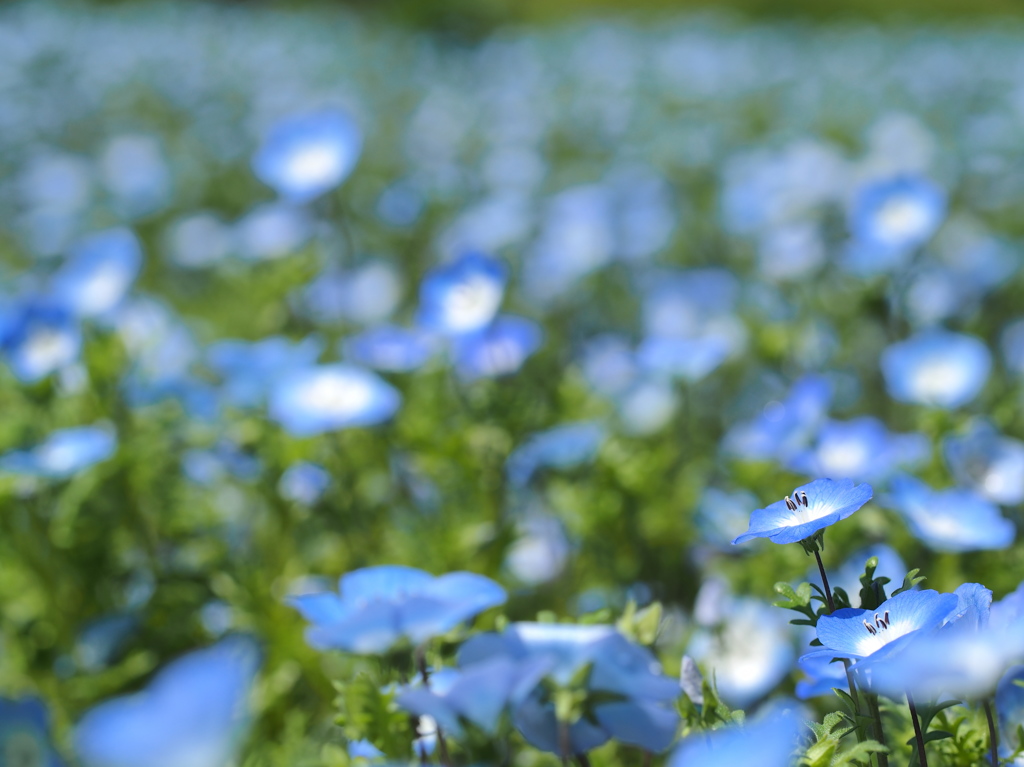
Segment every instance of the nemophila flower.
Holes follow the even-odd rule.
[[[680,397],[670,383],[656,378],[642,378],[616,398],[615,403],[618,421],[623,431],[631,435],[644,436],[656,433],[665,427],[672,419],[678,410],[680,403]]]
[[[417,322],[426,329],[452,336],[476,333],[485,329],[494,320],[503,299],[508,276],[507,266],[499,260],[477,253],[469,253],[436,268],[425,276],[420,287],[420,305]]]
[[[509,455],[506,465],[506,472],[511,483],[518,487],[525,486],[540,468],[570,469],[593,460],[605,438],[605,430],[600,424],[592,422],[581,422],[561,425],[532,435]]]
[[[234,238],[238,257],[244,260],[258,262],[278,259],[290,255],[300,249],[310,237],[313,229],[312,221],[305,211],[284,204],[270,203],[254,207],[234,225]]]
[[[519,535],[509,548],[504,565],[519,582],[529,585],[535,585],[552,580],[562,572],[570,553],[570,544],[563,525],[556,517],[540,513],[532,513],[517,524]]]
[[[844,665],[826,654],[810,653],[799,658],[796,664],[805,676],[797,682],[795,690],[798,699],[805,700],[815,697],[834,695],[834,688],[846,690],[849,686]]]
[[[26,697],[19,699],[0,698],[0,754],[3,758],[3,763],[12,767],[63,767],[64,763],[58,756],[52,745],[50,716],[45,704],[37,698]]]
[[[145,215],[161,209],[171,197],[171,173],[158,137],[142,134],[126,134],[113,137],[105,147],[99,159],[101,181],[115,199],[115,207],[125,215],[132,217]]]
[[[385,325],[381,325],[364,331],[348,338],[343,342],[342,347],[345,357],[355,363],[386,372],[409,372],[419,369],[428,363],[437,350],[436,338],[418,329]]]
[[[1002,549],[1012,545],[1016,533],[1014,524],[1002,516],[997,506],[971,490],[958,488],[936,491],[921,481],[909,476],[898,476],[892,482],[890,491],[882,502],[902,515],[916,537],[933,550],[955,552]]]
[[[73,654],[75,662],[79,669],[87,673],[97,673],[109,667],[123,649],[129,638],[139,626],[139,620],[135,615],[123,613],[114,613],[92,621],[83,628],[76,639]]]
[[[326,470],[315,464],[303,461],[299,461],[288,467],[281,477],[278,483],[278,492],[283,499],[309,506],[317,502],[330,484],[330,475]]]
[[[664,676],[649,650],[631,643],[611,626],[518,623],[510,625],[502,634],[485,634],[472,637],[459,650],[459,665],[464,670],[501,658],[524,664],[523,669],[532,669],[535,662],[546,668],[542,675],[557,687],[569,687],[588,666],[582,716],[568,725],[568,748],[573,753],[584,753],[603,744],[611,738],[652,751],[661,751],[668,747],[674,738],[680,720],[671,703],[680,695],[677,681]],[[549,685],[537,684],[511,711],[513,723],[530,744],[544,751],[562,753],[563,742]]]
[[[700,732],[689,736],[674,750],[668,762],[669,767],[773,767],[787,767],[795,763],[798,741],[804,727],[801,717],[794,711],[776,707],[768,713],[755,721],[741,725],[734,724],[711,732]]]
[[[805,376],[794,383],[784,401],[769,401],[755,418],[734,424],[725,436],[724,448],[728,453],[747,460],[785,460],[806,448],[826,416],[832,397],[832,387],[828,380],[819,376]]]
[[[260,664],[260,653],[252,639],[232,636],[209,648],[191,653],[164,667],[142,692],[107,701],[86,712],[74,731],[75,751],[87,767],[183,767],[220,767],[231,762],[250,721],[248,697]]]
[[[222,394],[229,403],[237,407],[256,407],[263,404],[269,391],[277,381],[289,373],[315,365],[323,350],[323,342],[317,337],[308,337],[299,341],[293,341],[281,336],[272,336],[253,342],[231,339],[222,340],[211,344],[206,353],[207,364],[223,381],[221,388]]]
[[[737,599],[726,596],[722,608],[722,623],[696,632],[685,651],[713,675],[720,695],[731,706],[743,708],[752,704],[773,690],[791,671],[795,655],[791,630],[784,615],[777,609],[753,599]]]
[[[804,279],[825,263],[826,255],[826,245],[818,225],[813,222],[802,221],[798,222],[788,222],[773,228],[762,235],[758,249],[758,271],[768,279],[778,281]]]
[[[989,422],[975,421],[965,434],[948,436],[943,442],[943,451],[948,465],[959,483],[969,486],[993,502],[1014,506],[1024,500],[1024,442],[1003,436]]]
[[[57,430],[49,435],[43,442],[31,449],[11,451],[0,457],[0,472],[25,476],[41,477],[53,479],[65,479],[108,459],[113,455],[117,447],[116,435],[105,424]]]
[[[401,300],[403,291],[401,276],[392,264],[381,260],[372,260],[355,269],[344,271],[330,265],[293,296],[293,310],[319,324],[330,324],[345,320],[363,324],[375,324],[387,320],[395,311]]]
[[[92,235],[82,240],[72,251],[68,259],[53,277],[49,290],[56,302],[79,317],[95,317],[105,315],[118,307],[136,279],[142,267],[142,253],[140,244],[133,233],[126,229],[114,229]]]
[[[284,197],[296,203],[305,203],[340,185],[352,172],[361,153],[363,140],[362,133],[350,116],[339,110],[330,109],[291,117],[282,120],[271,128],[253,159],[252,166],[257,177]]]
[[[891,434],[880,420],[868,416],[844,422],[830,421],[823,424],[812,447],[793,456],[787,462],[789,469],[814,476],[836,476],[849,477],[855,480],[881,481],[899,468],[911,468],[925,461],[930,453],[930,444],[923,434]]]
[[[871,486],[866,484],[856,485],[849,479],[839,480],[819,479],[796,489],[792,496],[752,512],[748,531],[734,539],[733,543],[738,544],[759,537],[768,538],[776,543],[795,543],[810,537],[819,531],[850,516],[871,499],[873,492]]]
[[[186,477],[200,486],[213,486],[230,477],[243,481],[254,481],[263,470],[262,462],[254,456],[242,450],[232,441],[223,439],[211,448],[198,448],[185,451],[182,457],[182,467]]]
[[[374,746],[370,741],[363,739],[349,742],[347,750],[350,759],[365,759],[371,761],[383,758],[385,754]]]
[[[312,625],[306,634],[309,642],[319,649],[338,649],[362,654],[384,653],[403,641],[416,645],[447,632],[485,610],[506,602],[505,590],[489,578],[469,572],[453,572],[439,577],[410,567],[389,565],[364,568],[341,576],[339,593],[323,592],[290,597],[289,601]]]
[[[920,246],[932,236],[944,219],[946,210],[946,196],[942,190],[926,179],[912,176],[903,176],[869,184],[859,191],[852,204],[849,217],[850,230],[856,240],[865,246],[887,252],[905,252]]]
[[[181,218],[171,225],[164,237],[169,258],[177,266],[188,269],[199,269],[211,267],[223,261],[230,253],[234,245],[231,229],[218,217],[212,213],[200,212]]]
[[[586,343],[581,353],[579,364],[585,379],[592,389],[603,396],[611,397],[622,394],[634,383],[638,374],[638,367],[631,344],[625,337],[608,334],[595,337]]]
[[[0,321],[0,347],[14,375],[23,383],[34,383],[75,362],[79,357],[82,345],[81,331],[76,320],[69,310],[53,302],[37,298],[31,298],[14,306]]]
[[[977,337],[940,330],[928,330],[885,348],[881,356],[881,366],[889,395],[899,401],[950,409],[959,407],[974,399],[980,393],[988,378],[991,366],[991,355],[985,344]]]
[[[1024,374],[1024,318],[1019,318],[1007,324],[1001,335],[1000,346],[1006,366],[1012,372],[1019,376]]]
[[[295,436],[309,436],[340,429],[378,424],[391,418],[400,406],[401,397],[397,390],[376,375],[359,367],[346,364],[333,364],[305,368],[293,371],[274,383],[269,393],[269,415]]]
[[[643,368],[652,373],[675,377],[692,382],[701,380],[720,366],[730,354],[730,348],[726,340],[718,336],[706,336],[691,338],[664,337],[652,336],[642,341],[636,352],[636,359]]]
[[[1024,746],[1020,739],[1020,728],[1024,723],[1024,665],[1018,665],[1009,669],[998,683],[995,699],[995,704],[999,719],[1000,745],[1000,756],[1008,757]],[[1016,765],[1024,763],[1019,757],[1012,764]]]
[[[452,351],[455,369],[460,378],[469,381],[484,378],[492,378],[510,375],[518,371],[525,362],[543,343],[543,332],[540,326],[531,320],[513,315],[500,315],[486,328],[478,332],[454,338]]]

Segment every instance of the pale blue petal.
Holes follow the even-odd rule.
[[[680,724],[680,717],[673,708],[662,703],[635,701],[624,701],[605,704],[598,706],[595,711],[596,718],[603,728],[619,741],[653,752],[661,752],[668,748],[674,740]]]
[[[342,597],[346,602],[351,601],[359,602],[379,599],[396,600],[409,595],[419,593],[435,579],[431,574],[415,568],[399,565],[383,565],[359,569],[345,574],[340,580],[339,588]]]

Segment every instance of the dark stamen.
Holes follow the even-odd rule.
[[[798,494],[798,499],[805,507],[809,506],[808,498],[806,492],[802,491]]]
[[[877,629],[866,621],[862,621],[865,627],[871,635],[877,635]]]
[[[789,510],[797,510],[797,504],[787,495],[785,498],[786,505]]]

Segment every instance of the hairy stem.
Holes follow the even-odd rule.
[[[993,715],[991,701],[986,699],[982,705],[986,715],[989,730],[991,757],[993,767],[999,767],[998,742],[998,733],[996,723]]]
[[[914,727],[920,767],[928,767],[927,758],[925,748],[924,734],[922,731],[920,722],[913,698],[911,694],[907,692],[907,701]]]

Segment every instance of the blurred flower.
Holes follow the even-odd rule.
[[[355,363],[386,372],[411,372],[420,368],[427,364],[437,349],[435,338],[421,330],[405,328],[389,325],[381,325],[364,331],[345,340],[342,345],[346,357]]]
[[[642,379],[616,398],[616,407],[619,421],[626,433],[637,436],[645,436],[658,432],[668,424],[676,413],[680,403],[679,396],[669,383],[654,378]]]
[[[596,422],[580,422],[561,425],[532,435],[509,455],[506,465],[506,471],[513,486],[525,486],[538,470],[545,467],[560,469],[569,469],[593,460],[605,437],[604,429]]]
[[[68,478],[89,467],[109,459],[117,449],[117,439],[109,427],[103,425],[71,428],[54,431],[39,445],[31,449],[10,451],[0,457],[0,472],[12,474],[59,479]]]
[[[957,481],[972,488],[990,500],[1005,505],[1015,505],[1024,501],[1024,442],[1003,436],[990,423],[983,421],[974,421],[966,433],[947,437],[943,442],[944,453],[948,464]]]
[[[257,262],[278,259],[292,254],[304,245],[312,234],[312,224],[307,215],[299,209],[282,204],[272,203],[255,207],[234,225],[238,256],[245,260]]]
[[[296,342],[281,336],[272,336],[253,342],[231,339],[222,340],[211,344],[206,353],[207,364],[224,380],[221,390],[228,402],[237,407],[256,407],[262,405],[273,386],[285,376],[295,371],[315,365],[323,350],[323,343],[319,338],[311,336]]]
[[[805,376],[794,383],[787,397],[781,402],[773,400],[765,405],[762,412],[752,419],[734,424],[724,437],[724,449],[729,453],[748,460],[784,460],[806,448],[826,416],[832,397],[832,386],[826,379],[818,376]]]
[[[45,704],[40,699],[27,697],[19,699],[0,698],[0,755],[4,760],[4,764],[13,767],[63,767],[64,762],[60,759],[52,746],[50,716]]]
[[[169,229],[166,236],[167,246],[172,262],[183,268],[196,269],[212,266],[224,260],[231,252],[233,245],[232,229],[212,213],[196,213],[176,221]]]
[[[1024,317],[1008,323],[1004,329],[1001,338],[1001,347],[1007,368],[1012,372],[1018,375],[1024,375]]]
[[[892,481],[890,493],[883,499],[884,505],[899,512],[908,524],[915,536],[933,550],[955,552],[1008,548],[1013,542],[1016,530],[1012,522],[1002,517],[999,508],[971,490],[956,488],[937,491],[917,479],[907,476],[900,476]]]
[[[905,253],[921,245],[931,237],[942,222],[946,209],[946,197],[942,190],[922,177],[902,176],[868,184],[859,191],[852,204],[849,219],[850,230],[857,242],[865,247],[887,254]]]
[[[995,700],[996,708],[999,718],[999,731],[1001,735],[1001,756],[1008,756],[1020,749],[1024,748],[1024,742],[1020,741],[1019,729],[1024,721],[1024,665],[1017,665],[1008,670],[998,683]],[[1020,763],[1018,759],[1014,764]]]
[[[33,297],[18,303],[4,316],[0,316],[0,345],[15,376],[23,383],[34,383],[78,360],[82,344],[81,330],[72,315],[65,307]]]
[[[685,651],[714,676],[716,686],[723,700],[733,707],[746,708],[774,689],[790,672],[794,659],[793,641],[787,620],[777,609],[753,599],[739,599],[723,593],[719,602],[721,624],[698,630]]]
[[[518,524],[519,536],[509,547],[505,562],[507,568],[519,582],[532,586],[547,582],[555,578],[563,571],[570,552],[570,545],[562,524],[558,519],[550,515],[540,514],[531,514]]]
[[[201,449],[192,449],[185,451],[182,457],[182,467],[186,477],[198,485],[209,487],[219,484],[227,478],[232,477],[244,482],[252,481],[258,478],[263,469],[262,462],[256,457],[242,450],[233,442],[227,439],[223,439],[211,448]]]
[[[309,506],[317,502],[329,485],[331,480],[328,472],[318,465],[300,460],[288,467],[281,477],[278,484],[278,492],[283,499]]]
[[[391,418],[401,405],[401,395],[385,381],[369,371],[348,364],[332,364],[293,370],[273,384],[269,393],[269,415],[295,436],[310,436],[333,430],[378,424]]]
[[[584,685],[586,715],[568,724],[568,746],[571,753],[586,753],[612,738],[651,751],[660,752],[667,748],[674,738],[680,719],[671,704],[679,695],[678,682],[661,674],[660,667],[648,649],[632,643],[610,626],[527,623],[513,623],[502,634],[483,634],[470,638],[459,650],[459,664],[465,671],[479,664],[504,659],[519,663],[521,678],[535,671],[534,663],[543,666],[543,675],[559,688],[572,688],[581,671],[590,666]],[[511,699],[513,723],[531,744],[542,750],[558,754],[563,750],[554,703],[546,686],[537,684],[521,702]]]
[[[895,400],[949,409],[956,408],[972,400],[980,393],[988,378],[991,366],[991,356],[985,344],[975,337],[941,330],[928,330],[887,347],[881,354],[881,367],[889,393]]]
[[[476,253],[469,253],[453,261],[436,268],[426,275],[420,287],[420,307],[417,321],[424,328],[448,335],[455,336],[477,333],[486,329],[495,317],[503,298],[508,276],[506,267],[501,261]]]
[[[374,324],[384,321],[394,313],[402,297],[402,287],[401,278],[395,267],[386,262],[374,260],[350,271],[342,271],[329,267],[296,294],[294,304],[295,310],[319,324],[331,324],[343,319],[362,324]]]
[[[812,476],[836,476],[875,482],[881,481],[900,468],[912,468],[924,462],[930,454],[930,444],[923,434],[890,434],[879,419],[868,416],[844,422],[830,421],[823,424],[816,438],[816,444],[810,449],[796,454],[787,463],[788,469]]]
[[[610,397],[623,393],[634,381],[638,373],[638,367],[630,344],[626,338],[610,334],[596,337],[587,342],[583,349],[579,363],[587,383],[598,393]]]
[[[540,326],[531,320],[513,315],[500,315],[486,328],[474,333],[460,336],[453,340],[453,353],[455,369],[461,378],[468,381],[484,378],[499,377],[516,373],[528,358],[542,345],[543,332]]]
[[[755,721],[741,725],[733,724],[712,732],[701,732],[688,736],[674,751],[668,763],[669,767],[720,767],[725,764],[734,767],[787,767],[792,764],[798,740],[804,728],[801,717],[794,711],[775,708],[767,714],[760,717]]]
[[[730,347],[722,337],[712,336],[693,338],[664,337],[652,336],[642,341],[636,353],[636,357],[641,366],[651,372],[679,378],[691,382],[699,381],[713,371],[729,356]]]
[[[751,507],[756,507],[758,502],[755,496],[748,491],[742,490],[731,493],[712,487],[705,490],[697,506],[694,523],[702,535],[702,540],[718,548],[726,549],[731,547],[732,540],[743,533],[747,529]]]
[[[94,317],[107,315],[120,305],[140,272],[142,265],[142,251],[138,240],[129,229],[113,229],[88,236],[77,244],[68,259],[55,275],[51,284],[51,293],[55,302],[79,317]]]
[[[797,664],[806,677],[797,682],[795,691],[798,698],[802,700],[822,696],[832,696],[835,688],[848,690],[848,682],[844,665],[826,654],[817,654],[811,653],[798,659]]]
[[[804,279],[824,264],[826,257],[826,245],[816,225],[808,222],[797,222],[784,224],[765,233],[761,240],[758,251],[760,272],[768,279],[780,281]]]
[[[871,499],[873,491],[870,485],[865,484],[857,485],[850,479],[839,480],[819,479],[795,489],[793,496],[752,512],[749,530],[735,539],[734,544],[742,543],[757,537],[765,537],[776,543],[795,543],[810,537],[818,531],[850,516]]]
[[[107,701],[86,712],[76,727],[74,738],[78,755],[88,767],[133,767],[143,764],[153,767],[220,767],[230,762],[246,731],[249,720],[248,694],[260,664],[259,651],[252,639],[234,636],[206,649],[191,653],[165,667],[142,692]]]
[[[115,199],[117,208],[129,217],[145,215],[161,209],[171,197],[171,173],[158,138],[148,135],[130,134],[117,136],[110,140],[100,157],[99,166],[102,182]]]
[[[447,632],[485,610],[505,602],[506,592],[495,582],[483,576],[467,572],[455,572],[436,577],[424,571],[408,567],[387,565],[360,569],[341,576],[339,594],[324,592],[293,596],[288,601],[312,624],[307,633],[308,642],[320,649],[336,649],[365,654],[384,653],[403,640],[415,645]]]
[[[364,759],[372,761],[384,757],[384,753],[377,749],[369,740],[357,740],[349,742],[347,751],[350,759]]]
[[[295,203],[305,203],[338,186],[348,177],[354,168],[362,150],[363,136],[353,119],[339,110],[324,110],[283,119],[272,127],[253,159],[253,170],[260,179],[283,197]]]
[[[108,667],[123,649],[129,638],[139,625],[139,620],[135,615],[121,613],[108,615],[90,622],[82,630],[76,640],[74,650],[74,656],[80,670],[90,674],[97,673]]]

